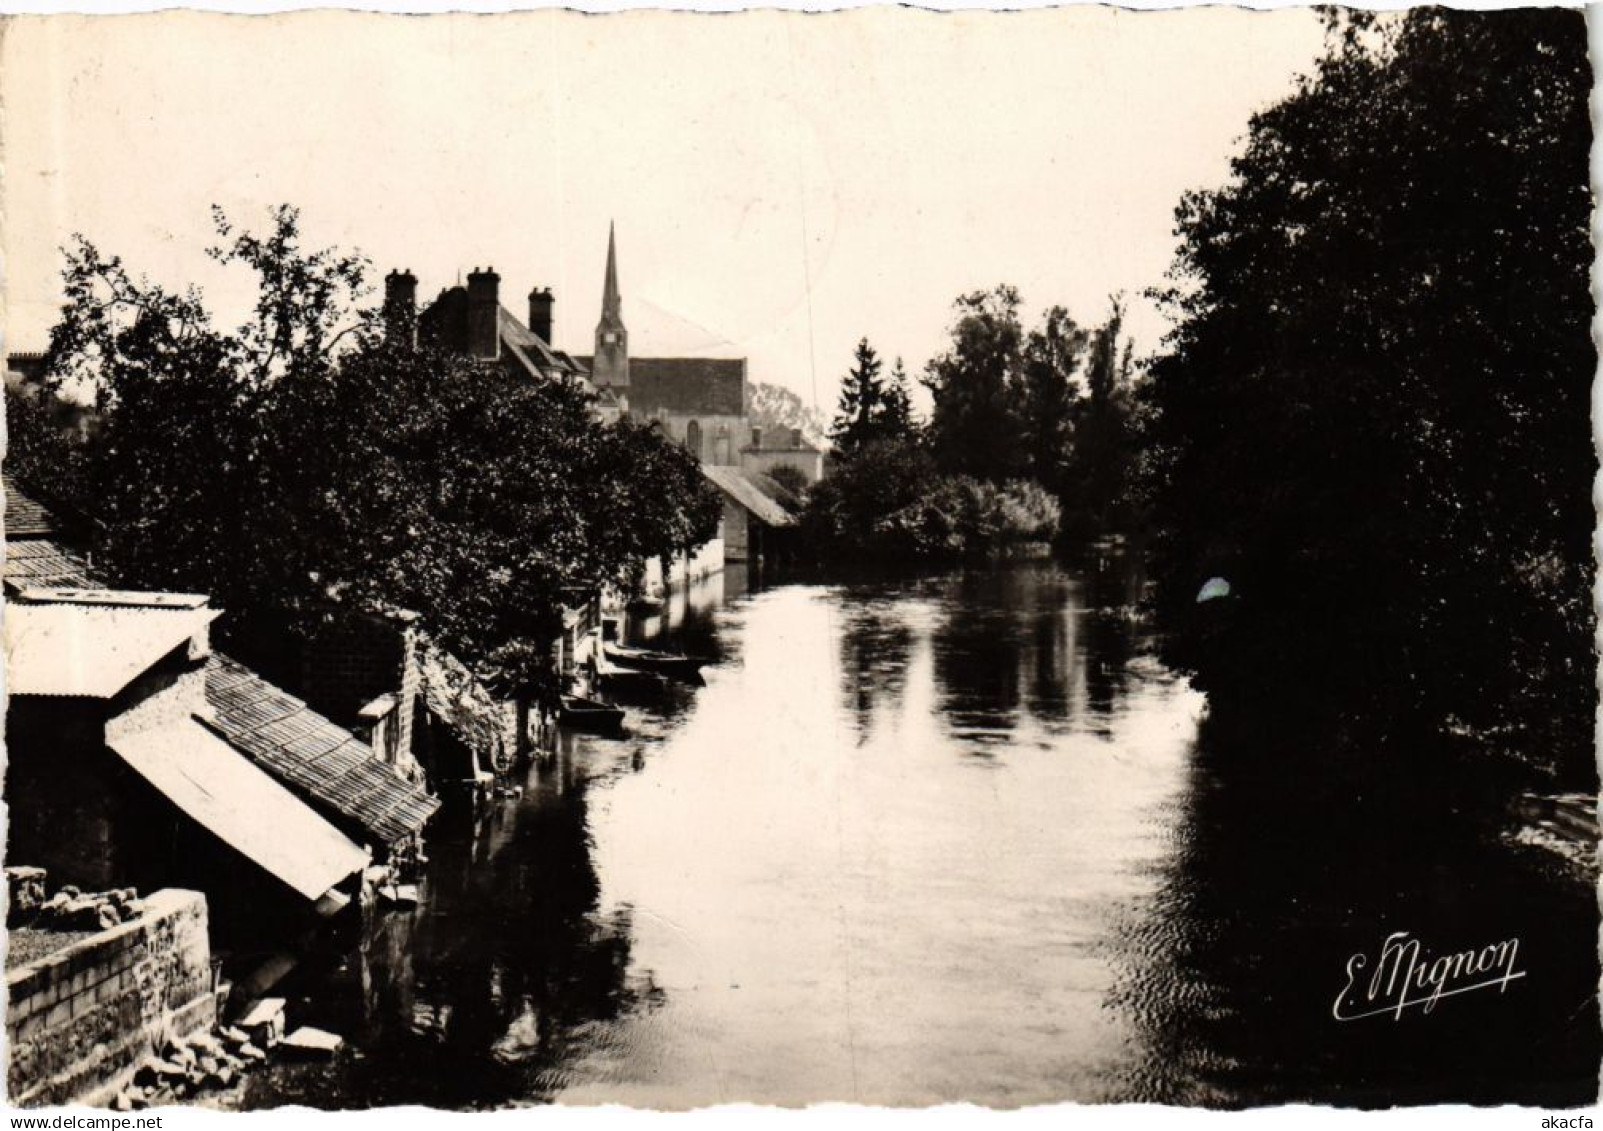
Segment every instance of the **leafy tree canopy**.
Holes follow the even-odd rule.
[[[1466,735],[1590,769],[1593,702],[1590,386],[1596,360],[1590,333],[1589,69],[1582,15],[1553,8],[1481,13],[1422,7],[1402,15],[1330,14],[1327,55],[1289,98],[1256,116],[1227,186],[1186,196],[1178,211],[1179,250],[1166,300],[1177,324],[1147,386],[1148,452],[1157,543],[1157,609],[1172,631],[1171,657],[1214,693],[1216,705],[1280,700],[1301,685],[1328,711],[1378,721],[1394,737],[1424,729]],[[1197,604],[1198,589],[1213,575],[1229,580],[1232,598]]]
[[[693,459],[648,426],[600,423],[583,384],[514,376],[498,366],[382,337],[378,312],[365,306],[367,264],[357,256],[301,249],[296,209],[275,210],[269,235],[238,232],[219,211],[214,258],[255,272],[259,298],[249,322],[232,331],[217,330],[196,291],[175,294],[134,275],[81,236],[66,253],[66,307],[51,337],[51,373],[91,381],[103,419],[89,452],[84,505],[96,519],[98,559],[120,584],[208,591],[226,608],[283,614],[289,623],[308,627],[334,609],[413,609],[443,642],[503,689],[550,695],[556,688],[547,653],[566,595],[604,583],[630,584],[648,557],[689,550],[714,534],[721,507]]]

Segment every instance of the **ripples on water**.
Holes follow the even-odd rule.
[[[416,1102],[462,1107],[551,1100],[681,1107],[726,1101],[1019,1104],[1133,1099],[1233,1105],[1282,1099],[1497,1098],[1578,1102],[1596,1081],[1595,905],[1534,862],[1445,823],[1429,846],[1382,810],[1363,828],[1324,798],[1243,777],[1211,732],[1198,739],[1202,700],[1158,665],[1127,610],[1134,582],[1109,563],[1076,574],[1046,563],[894,583],[790,585],[747,594],[736,571],[678,600],[649,632],[716,659],[704,687],[633,702],[625,740],[567,737],[554,766],[530,771],[526,792],[475,827],[460,819],[437,830],[422,908],[375,915],[358,948],[309,957],[288,985],[301,1017],[345,1033],[357,1050],[335,1066],[278,1067],[251,1082],[243,1102],[355,1106]],[[1463,1002],[1419,1024],[1334,1027],[1328,1016],[1346,952],[1373,944],[1403,916],[1416,931],[1457,929],[1445,946],[1536,930],[1532,960],[1552,982],[1519,1000]]]

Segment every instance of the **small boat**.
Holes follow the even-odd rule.
[[[639,692],[662,692],[667,677],[659,672],[621,667],[608,663],[603,659],[596,667],[595,672],[596,678],[602,688]]]
[[[694,682],[701,682],[700,669],[706,661],[679,653],[671,653],[640,648],[609,642],[604,645],[604,657],[616,667],[654,673]]]
[[[574,695],[562,695],[559,720],[563,725],[577,729],[608,732],[620,730],[624,719],[624,710],[608,704]]]

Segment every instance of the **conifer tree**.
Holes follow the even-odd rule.
[[[838,412],[829,436],[838,451],[844,454],[858,450],[877,437],[885,410],[885,388],[880,375],[883,363],[865,336],[856,347],[853,366],[844,380]]]
[[[881,432],[886,439],[909,439],[915,434],[916,426],[912,414],[909,379],[901,357],[896,357],[892,372],[884,388],[884,402],[881,420]]]

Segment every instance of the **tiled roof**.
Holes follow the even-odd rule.
[[[796,518],[777,498],[783,489],[766,477],[736,467],[704,464],[702,469],[705,475],[728,496],[745,508],[769,527],[786,527],[795,525]]]
[[[638,417],[653,418],[661,410],[674,415],[705,415],[744,416],[746,409],[746,360],[706,358],[640,358],[630,357],[628,396],[631,413]],[[593,359],[587,355],[575,359],[589,371]]]
[[[474,756],[480,769],[493,769],[516,745],[516,725],[505,707],[465,665],[421,633],[418,640],[419,689],[428,708]]]
[[[373,756],[371,749],[351,734],[227,656],[213,652],[206,669],[206,696],[215,714],[211,724],[230,743],[271,774],[331,812],[344,816],[381,844],[389,845],[421,829],[441,803]]]
[[[207,699],[215,714],[209,724],[227,741],[284,784],[346,818],[385,845],[421,828],[441,803],[376,759],[367,745],[243,665],[214,651],[206,664]],[[87,562],[58,542],[45,538],[13,541],[8,528],[4,574],[7,590],[71,587],[91,588],[99,584]]]
[[[5,549],[4,579],[8,590],[35,588],[88,588],[97,585],[88,562],[52,538],[29,538],[12,542],[9,529]]]
[[[17,488],[11,477],[3,475],[5,502],[4,522],[5,536],[8,541],[12,539],[48,536],[56,532],[52,517],[47,509],[26,495]]]
[[[539,375],[549,370],[560,372],[580,372],[569,356],[554,351],[547,342],[528,328],[503,306],[498,306],[498,329],[504,345],[532,374]]]

